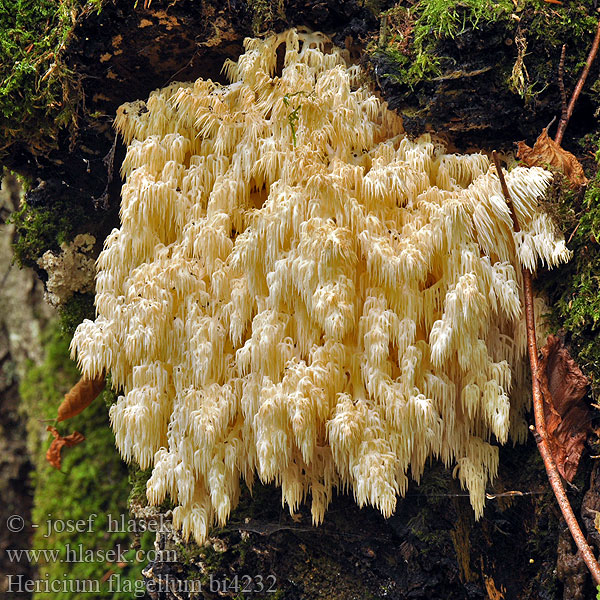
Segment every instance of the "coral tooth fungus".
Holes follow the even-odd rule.
[[[122,191],[121,229],[112,231],[98,260],[96,320],[81,323],[71,344],[85,377],[93,378],[106,369],[122,395],[110,413],[118,447],[125,458],[154,469],[146,490],[151,503],[160,503],[168,494],[176,504],[173,519],[184,535],[203,541],[212,523],[224,523],[238,498],[240,479],[276,482],[291,511],[310,496],[314,522],[320,522],[335,489],[351,489],[359,505],[372,504],[388,517],[407,488],[409,476],[418,481],[429,459],[438,459],[454,469],[478,516],[482,514],[486,485],[498,471],[498,444],[526,436],[525,337],[520,305],[520,264],[533,269],[539,258],[550,267],[569,258],[565,245],[537,204],[552,176],[540,168],[514,168],[506,177],[522,229],[516,236],[497,176],[485,155],[449,155],[426,135],[412,142],[403,132],[400,118],[369,90],[358,67],[350,66],[324,35],[291,31],[263,40],[247,39],[245,55],[223,67],[232,84],[224,86],[208,81],[171,85],[118,110],[117,126],[129,147],[121,170],[127,179]],[[284,70],[276,76],[277,47],[285,45]]]

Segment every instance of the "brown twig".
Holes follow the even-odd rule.
[[[532,280],[530,271],[522,267],[528,352],[532,377],[533,404],[534,408],[535,428],[532,426],[538,449],[542,457],[549,481],[569,530],[581,554],[597,585],[600,585],[600,567],[585,538],[580,528],[567,496],[555,462],[549,447],[544,411],[544,393],[547,401],[551,402],[550,391],[542,388],[539,375],[538,352],[536,338]],[[493,158],[505,198],[510,210],[513,220],[515,231],[519,231],[518,219],[513,209],[509,193],[498,157],[494,150]]]
[[[520,228],[517,216],[513,206],[509,191],[504,177],[497,152],[494,150],[492,153],[494,164],[496,168],[501,185],[502,191],[508,206],[511,216],[513,223],[513,228],[515,232],[519,232]]]
[[[575,104],[581,92],[600,45],[600,21],[599,19],[595,37],[583,70],[571,97],[566,112],[563,109],[563,113],[561,116],[554,141],[559,145],[561,144],[568,122],[573,112]]]
[[[569,244],[572,240],[577,231],[578,230],[581,223],[581,221],[579,221],[567,240],[567,244]]]
[[[107,210],[109,206],[110,196],[110,187],[113,181],[114,167],[114,158],[117,145],[118,136],[116,133],[110,150],[104,157],[102,161],[107,173],[107,179],[104,191],[99,198],[92,198],[95,210],[100,208]]]
[[[564,71],[566,52],[566,44],[563,44],[558,68],[558,82],[561,98],[561,120],[567,120],[567,99],[565,86],[564,81]]]

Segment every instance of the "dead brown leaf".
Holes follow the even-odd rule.
[[[54,467],[60,471],[61,465],[61,451],[63,447],[71,447],[77,445],[86,439],[81,433],[75,431],[70,435],[63,437],[60,435],[56,428],[48,426],[46,431],[50,431],[55,438],[52,442],[46,454],[47,461]]]
[[[81,377],[80,379],[65,396],[58,409],[58,416],[57,421],[60,422],[75,416],[84,410],[101,393],[104,388],[105,380],[103,376],[91,380]]]
[[[518,148],[517,156],[528,166],[536,166],[545,167],[549,165],[565,175],[574,186],[581,186],[588,183],[581,165],[575,156],[562,148],[548,136],[547,129],[544,128],[532,148],[528,146],[522,141],[517,142]]]
[[[558,337],[552,335],[548,337],[547,343],[541,351],[542,357],[539,363],[539,378],[544,397],[544,410],[550,449],[560,474],[569,482],[574,479],[587,435],[590,430],[590,417],[588,405],[582,401],[589,383]]]

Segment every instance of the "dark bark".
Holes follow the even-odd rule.
[[[281,506],[279,490],[259,485],[251,496],[247,491],[224,529],[216,529],[204,549],[188,544],[192,559],[176,563],[155,561],[145,569],[153,599],[175,599],[173,592],[159,595],[169,585],[185,598],[234,598],[245,582],[256,591],[260,577],[287,600],[364,599],[482,600],[491,599],[551,600],[594,597],[592,582],[582,561],[577,556],[550,489],[535,444],[532,439],[526,446],[501,450],[501,470],[481,520],[475,523],[467,494],[460,489],[447,470],[433,464],[419,485],[413,483],[392,517],[386,520],[373,508],[359,509],[352,498],[344,495],[335,498],[320,527],[312,527],[309,508],[305,507],[293,518]],[[178,548],[171,534],[159,535],[160,549]],[[572,489],[569,496],[579,515],[582,494]],[[588,473],[580,473],[575,483],[585,487]],[[589,502],[598,495],[598,490],[588,491]],[[201,595],[185,595],[185,591],[201,590]]]

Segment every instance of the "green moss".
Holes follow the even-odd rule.
[[[555,4],[551,6],[544,0],[532,0],[528,2],[521,2],[518,11],[525,21],[522,26],[526,34],[537,40],[545,40],[548,46],[560,50],[563,44],[567,44],[568,55],[580,52],[575,45],[575,41],[580,39],[584,44],[582,49],[583,53],[575,66],[582,67],[592,42],[597,25],[593,0],[585,0],[567,5],[563,4]],[[573,75],[578,78],[578,72]]]
[[[597,18],[592,0],[587,0],[567,5],[550,4],[542,0],[535,0],[527,3],[521,3],[517,15],[520,18],[517,33],[522,35],[526,44],[523,60],[526,84],[537,93],[551,85],[556,85],[560,50],[563,44],[567,44],[564,72],[565,85],[567,90],[573,87],[583,67],[593,39],[597,24]]]
[[[57,197],[52,207],[31,207],[27,202],[23,202],[19,210],[11,214],[9,221],[15,225],[16,239],[13,246],[15,260],[20,267],[27,266],[32,267],[36,266],[38,260],[46,250],[58,251],[61,243],[70,240],[74,237],[76,224],[85,222],[86,215],[82,207],[69,203],[68,199]]]
[[[140,469],[137,465],[132,463],[129,467],[129,483],[130,487],[129,500],[129,505],[134,504],[140,506],[145,506],[148,504],[146,494],[146,484],[152,473],[152,468],[144,470]]]
[[[86,440],[75,447],[63,449],[61,472],[50,466],[44,457],[52,436],[46,432],[46,425],[54,420],[61,397],[78,378],[77,368],[68,358],[69,340],[55,324],[46,334],[43,341],[46,353],[43,364],[30,369],[20,385],[20,392],[28,421],[29,437],[28,441],[35,468],[32,480],[34,491],[33,523],[41,525],[33,534],[32,547],[38,549],[57,550],[57,557],[47,557],[37,563],[39,580],[51,582],[90,582],[101,590],[93,598],[130,599],[132,588],[142,582],[141,571],[144,563],[138,561],[130,548],[131,538],[128,532],[110,530],[109,517],[115,522],[123,515],[129,520],[127,508],[128,485],[127,470],[115,449],[114,438],[109,426],[106,404],[98,398],[82,414],[56,426],[60,433],[65,436],[75,430],[85,434]],[[34,600],[74,600],[81,597],[80,591],[60,587],[59,591],[40,590],[33,595]],[[119,590],[110,591],[107,583],[100,581],[110,571],[121,577]],[[145,549],[151,548],[151,540],[143,539],[137,542]],[[120,566],[115,559],[120,552],[126,564]],[[49,520],[55,527],[48,531]],[[73,530],[78,520],[83,524]],[[114,555],[102,556],[112,550]]]
[[[75,292],[59,310],[61,327],[64,333],[70,337],[74,334],[76,327],[85,319],[93,320],[95,317],[94,294],[90,293],[83,294]]]
[[[552,318],[555,329],[562,328],[575,353],[575,357],[579,365],[591,379],[593,390],[596,396],[600,390],[600,338],[598,334],[600,326],[600,171],[595,176],[589,184],[583,197],[572,191],[564,190],[556,200],[556,213],[561,227],[566,234],[567,238],[571,237],[569,244],[574,253],[571,261],[562,267],[549,272],[541,280],[549,295],[552,305]]]
[[[254,34],[258,36],[263,35],[271,29],[275,20],[279,18],[285,20],[285,15],[284,0],[249,0],[248,7],[251,12],[252,30]]]
[[[383,62],[386,77],[406,90],[407,95],[420,84],[442,75],[450,79],[464,75],[459,71],[453,73],[457,63],[469,62],[453,41],[471,31],[478,31],[481,38],[500,34],[496,46],[498,64],[493,65],[498,80],[503,82],[507,89],[528,101],[556,82],[558,61],[562,44],[569,43],[565,66],[565,84],[570,86],[584,64],[596,26],[596,18],[592,0],[585,0],[576,4],[562,5],[550,4],[542,0],[523,1],[499,0],[492,1],[472,0],[411,0],[400,2],[380,15],[381,27],[377,45],[372,44],[368,50],[375,58]]]
[[[99,10],[102,0],[87,2],[79,0],[6,0],[0,4],[0,96],[0,140],[0,160],[13,142],[18,141],[41,153],[49,147],[56,138],[60,129],[73,121],[76,110],[77,96],[77,81],[63,61],[63,55],[78,15],[85,10]]]
[[[431,43],[431,39],[454,38],[469,28],[476,29],[482,25],[504,18],[514,9],[513,3],[506,0],[499,0],[495,2],[484,2],[480,0],[426,0],[418,3],[416,7],[418,16],[415,23],[414,41],[417,48],[425,48]]]
[[[381,15],[381,24],[379,45],[374,54],[385,59],[390,66],[390,71],[386,76],[398,84],[408,86],[411,90],[420,82],[440,75],[443,56],[442,44],[445,39],[454,39],[468,29],[477,29],[486,25],[507,19],[514,6],[511,1],[483,2],[479,0],[419,0],[407,9],[401,2]]]

